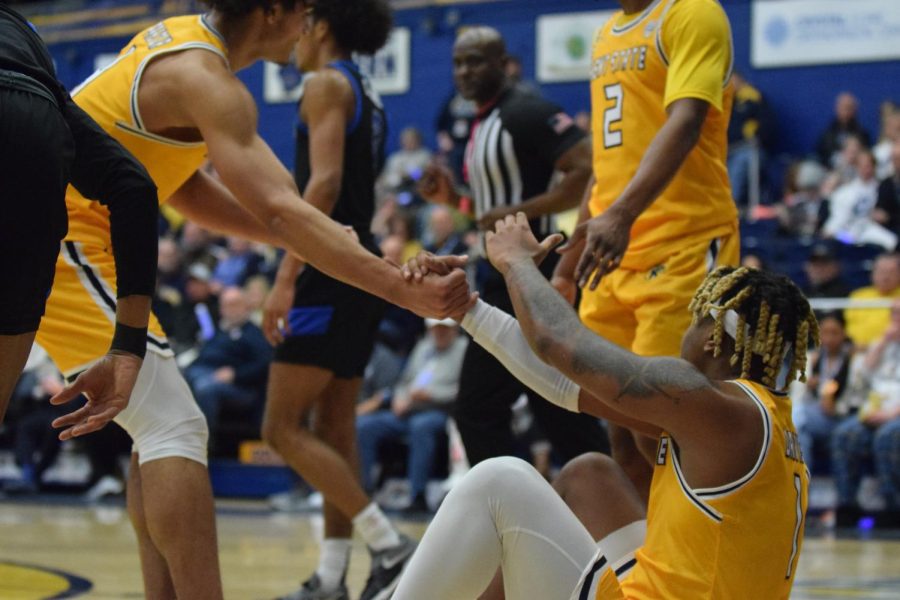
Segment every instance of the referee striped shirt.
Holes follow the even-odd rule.
[[[548,190],[558,159],[586,135],[560,107],[527,90],[511,87],[493,103],[481,109],[473,125],[466,150],[465,165],[467,181],[471,190],[477,219],[496,207],[518,205]],[[530,222],[537,237],[543,237],[553,232],[554,227],[552,215],[546,215]]]

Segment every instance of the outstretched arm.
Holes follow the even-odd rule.
[[[302,200],[291,176],[256,132],[257,112],[251,95],[220,59],[211,53],[198,51],[174,73],[178,80],[172,101],[199,130],[209,149],[209,156],[225,184],[241,204],[279,240],[279,245],[303,257],[326,274],[422,314],[447,315],[467,304],[469,298],[464,273],[456,271],[447,277],[425,280],[425,286],[414,287],[403,280],[398,269],[374,256],[359,244],[351,241],[340,226],[318,210]],[[200,95],[204,98],[203,104],[195,101]]]
[[[650,358],[640,357],[609,342],[591,332],[581,324],[572,308],[549,284],[536,267],[532,257],[544,251],[533,237],[526,219],[521,214],[497,223],[498,233],[487,235],[488,253],[495,266],[504,274],[522,331],[532,348],[539,357],[558,369],[598,400],[624,416],[652,424],[676,435],[691,432],[704,425],[714,428],[719,425],[722,415],[734,404],[732,391],[709,379],[684,360],[667,357]]]

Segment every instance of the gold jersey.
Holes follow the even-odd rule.
[[[660,438],[650,495],[647,535],[644,546],[636,552],[637,564],[620,585],[625,598],[654,600],[698,598],[717,599],[747,598],[775,600],[789,597],[803,538],[809,476],[791,417],[791,406],[788,398],[747,380],[737,380],[737,384],[757,403],[764,422],[764,441],[760,455],[753,469],[745,476],[731,484],[711,489],[693,489],[686,483],[679,464],[677,444],[669,435]]]
[[[655,0],[645,11],[634,17],[618,12],[597,32],[593,47],[591,77],[593,147],[595,184],[590,201],[591,214],[596,217],[614,203],[634,176],[650,144],[667,120],[667,106],[679,99],[696,98],[709,102],[709,111],[697,143],[669,185],[633,225],[629,247],[621,265],[626,269],[645,270],[661,263],[678,248],[686,244],[717,238],[737,230],[737,213],[732,197],[726,168],[727,128],[734,94],[730,80],[733,58],[730,27],[726,16],[717,0]]]
[[[163,203],[201,167],[207,156],[206,144],[181,142],[149,132],[144,127],[138,102],[139,89],[143,73],[152,60],[164,55],[191,49],[203,49],[217,54],[227,61],[225,41],[201,14],[167,19],[137,34],[125,47],[111,65],[95,73],[73,92],[73,98],[105,131],[120,142],[144,165],[158,188],[159,202]],[[54,285],[37,338],[38,343],[47,350],[63,373],[68,375],[83,369],[106,352],[112,338],[115,320],[115,265],[111,249],[109,211],[99,203],[89,201],[70,185],[67,191],[68,231],[58,259]],[[171,354],[165,335],[156,318],[151,315],[147,349],[166,355]]]

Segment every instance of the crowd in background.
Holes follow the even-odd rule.
[[[795,413],[806,459],[813,472],[833,474],[842,508],[854,508],[861,476],[869,464],[879,479],[883,500],[896,509],[900,487],[900,255],[895,253],[900,232],[900,107],[886,100],[881,107],[881,130],[875,138],[859,124],[857,99],[847,91],[836,96],[834,116],[823,116],[823,132],[808,156],[787,158],[776,154],[778,138],[783,132],[762,91],[736,73],[734,110],[730,126],[728,166],[735,200],[741,210],[745,265],[782,271],[799,282],[810,298],[894,299],[893,308],[821,312],[822,346],[811,360],[811,375],[802,392],[795,394]],[[258,438],[271,350],[260,329],[265,300],[279,262],[280,250],[234,238],[220,238],[165,208],[160,223],[158,288],[153,306],[210,426],[212,455],[233,456],[236,439]],[[364,485],[372,491],[383,478],[378,459],[385,445],[400,442],[411,446],[406,463],[415,507],[424,508],[424,482],[447,466],[447,415],[454,399],[466,338],[452,321],[426,322],[405,310],[390,307],[381,325],[359,402],[358,432]],[[426,203],[416,192],[417,183],[427,165],[438,160],[453,170],[458,181],[465,181],[464,152],[476,113],[474,104],[453,92],[436,118],[436,149],[425,147],[422,132],[407,127],[400,136],[401,146],[391,153],[377,184],[378,207],[372,226],[385,258],[401,264],[423,249],[438,254],[480,254],[478,225],[460,211]],[[13,447],[22,478],[6,485],[9,492],[29,493],[39,490],[42,476],[60,449],[46,423],[56,414],[45,400],[64,384],[57,372],[38,358],[19,384],[0,443]],[[99,437],[97,442],[87,441],[94,472],[91,483],[106,482],[100,492],[122,492],[108,480],[115,477],[115,465],[107,459],[111,448],[127,453],[128,445]],[[550,449],[526,418],[517,425],[525,454],[548,473]],[[509,75],[524,89],[537,90],[534,85],[523,81],[514,61]],[[588,128],[588,113],[575,114],[576,123]]]

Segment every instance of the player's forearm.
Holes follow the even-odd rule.
[[[275,285],[293,286],[299,274],[305,263],[295,256],[289,253],[285,253],[279,265],[275,278]]]
[[[675,103],[692,103],[673,108],[667,121],[654,138],[647,150],[634,176],[611,208],[620,211],[633,222],[648,208],[665,189],[674,177],[699,139],[706,112],[706,105],[700,101],[686,98]],[[694,104],[699,102],[702,106]]]
[[[279,245],[279,239],[255,216],[240,204],[234,196],[222,183],[202,171],[197,171],[169,200],[169,204],[190,221],[217,233],[235,236],[272,245]]]
[[[643,358],[621,348],[586,329],[579,321],[574,311],[541,275],[532,262],[526,261],[513,266],[504,274],[513,304],[523,332],[537,355],[543,360],[553,366],[597,399],[628,417],[661,426],[656,408],[659,400],[667,399],[677,404],[683,399],[712,387],[708,379],[679,359],[662,357],[656,358]]]
[[[390,301],[394,301],[398,286],[402,281],[397,268],[378,258],[349,236],[340,225],[309,204],[298,199],[295,193],[285,189],[285,193],[273,198],[267,209],[265,221],[272,235],[279,241],[279,245],[298,255],[321,271],[334,278]]]

